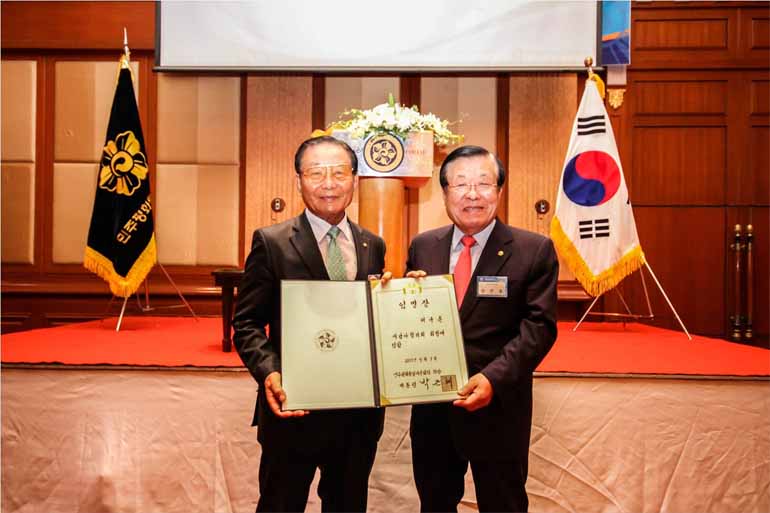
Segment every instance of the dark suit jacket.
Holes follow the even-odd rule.
[[[556,337],[556,289],[558,277],[558,262],[551,240],[540,235],[506,225],[498,220],[478,261],[460,311],[469,375],[481,372],[488,378],[494,389],[493,401],[486,407],[471,413],[457,407],[450,407],[449,421],[455,445],[467,459],[515,459],[526,463],[531,428],[532,404],[532,373],[553,345]],[[410,247],[407,265],[408,270],[425,270],[429,275],[448,273],[453,225],[422,233],[414,239]],[[508,298],[477,298],[477,276],[506,276],[508,280]],[[435,409],[431,414],[429,404],[423,412],[420,406],[413,407],[413,429],[441,429],[437,426],[421,425],[422,420],[435,423]]]
[[[315,411],[302,418],[278,419],[266,404],[263,388],[265,377],[275,371],[280,371],[281,337],[280,282],[284,279],[329,280],[321,254],[305,213],[297,217],[276,225],[256,230],[253,235],[252,248],[246,262],[244,275],[238,290],[238,303],[234,319],[234,344],[242,360],[260,386],[253,424],[259,426],[258,435],[260,442],[275,447],[289,447],[302,450],[312,450],[334,444],[335,439],[353,426],[369,434],[376,442],[382,431],[384,416],[382,410],[372,409]],[[382,239],[350,221],[357,258],[357,280],[366,280],[368,275],[383,273],[385,245]],[[269,324],[269,337],[265,326]]]

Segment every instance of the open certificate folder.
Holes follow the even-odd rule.
[[[306,281],[284,280],[281,284],[281,351],[282,383],[287,396],[284,406],[286,410],[373,407],[457,400],[457,391],[468,381],[467,368],[452,275],[441,275],[418,279],[393,279],[385,287],[378,281]]]

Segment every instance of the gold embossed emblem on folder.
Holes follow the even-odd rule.
[[[329,351],[333,351],[337,346],[338,342],[338,338],[335,332],[331,330],[327,329],[323,329],[318,332],[315,337],[315,344],[318,349],[325,352]]]

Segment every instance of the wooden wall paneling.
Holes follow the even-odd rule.
[[[247,253],[251,246],[251,239],[250,234],[246,234],[246,222],[245,218],[246,214],[246,186],[247,140],[248,87],[248,78],[244,73],[241,77],[240,110],[240,129],[239,138],[241,142],[240,146],[239,161],[239,225],[238,229],[239,237],[238,241],[239,247],[239,268],[244,266]]]
[[[139,98],[145,100],[138,104],[145,143],[145,149],[150,167],[150,195],[152,206],[156,205],[156,181],[158,157],[157,146],[158,137],[157,120],[157,109],[158,101],[157,86],[158,76],[153,70],[154,58],[153,53],[142,53],[140,63],[140,75],[143,79],[139,81]]]
[[[767,154],[770,153],[770,125],[766,122],[759,124],[752,124],[749,128],[748,140],[749,144],[749,149],[747,154],[750,173],[747,182],[750,191],[749,204],[758,205],[766,206],[770,205],[770,159]]]
[[[239,206],[241,106],[240,100],[241,80],[239,76],[227,75],[203,75],[158,73],[158,106],[157,115],[158,165],[156,171],[156,233],[159,260],[164,264],[228,266],[237,266],[239,262]]]
[[[745,6],[739,9],[740,33],[740,51],[742,56],[749,59],[760,61],[767,63],[770,58],[770,7],[767,2],[758,2],[749,7]]]
[[[41,273],[46,256],[45,248],[47,239],[46,225],[48,221],[45,214],[50,208],[50,198],[46,195],[51,191],[50,183],[43,178],[52,172],[53,141],[51,134],[53,127],[53,66],[50,59],[39,57],[37,61],[37,104],[36,108],[37,116],[35,171],[35,243],[34,252],[35,258],[33,267],[24,271],[36,273]]]
[[[709,115],[722,116],[726,114],[728,109],[728,81],[723,77],[703,77],[698,79],[681,74],[670,73],[652,73],[645,79],[639,79],[635,81],[636,108],[635,114],[648,116],[681,115]]]
[[[770,91],[769,75],[767,71],[737,71],[731,73],[731,101],[736,107],[729,117],[728,124],[731,137],[727,185],[727,204],[738,205],[768,204],[770,197],[770,170],[769,163],[770,143],[768,98]]]
[[[701,67],[705,64],[730,66],[735,64],[735,58],[738,52],[738,22],[736,10],[727,8],[671,9],[664,6],[654,5],[644,6],[637,2],[632,9],[632,45],[633,65],[635,69],[649,67],[680,68]]]
[[[4,55],[2,61],[1,69],[4,80],[2,91],[2,130],[0,134],[0,142],[3,151],[1,156],[4,163],[35,163],[35,143],[37,88],[37,61],[33,58],[8,58]]]
[[[326,79],[323,75],[315,74],[312,78],[312,125],[313,129],[325,129],[327,124],[326,121],[326,110],[325,106],[326,90]]]
[[[686,326],[691,332],[709,336],[724,336],[725,288],[725,263],[727,249],[724,240],[726,218],[723,208],[703,207],[643,207],[635,206],[634,210],[641,246],[650,265]],[[672,329],[680,329],[673,315],[649,274],[644,274],[655,317],[652,324]],[[621,290],[634,313],[646,313],[647,309],[640,277],[635,273],[622,282]],[[619,312],[618,304],[611,294],[609,299],[616,302],[608,306]]]
[[[294,154],[300,143],[309,137],[312,131],[313,90],[312,75],[277,75],[273,76],[249,76],[247,80],[246,147],[245,222],[245,253],[249,252],[251,244],[251,233],[256,229],[289,219],[302,211],[303,205],[297,186],[296,174],[293,167]],[[273,212],[270,207],[272,198],[281,197],[286,203],[285,209],[279,213]]]
[[[732,2],[634,2],[631,14],[633,36],[632,41],[633,69],[702,69],[715,68],[730,69],[750,67],[763,69],[767,67],[768,55],[768,14],[770,10],[766,2]]]
[[[730,205],[767,205],[770,200],[770,110],[770,74],[766,71],[734,71],[728,74],[730,93],[730,108],[726,124],[728,131],[728,145],[726,191],[726,203]]]
[[[127,29],[129,45],[132,50],[155,50],[155,2],[133,1],[91,1],[87,2],[75,1],[20,1],[16,2],[4,2],[0,5],[1,41],[3,49],[107,49],[122,50],[123,26]]]
[[[508,149],[509,174],[507,215],[509,224],[546,235],[550,234],[550,223],[555,207],[559,181],[578,104],[577,90],[578,81],[576,73],[530,73],[512,75],[509,82]],[[533,206],[540,199],[548,200],[552,210],[544,216],[539,216]],[[575,278],[565,264],[560,267],[560,280],[571,280]]]
[[[21,331],[28,329],[32,329],[33,325],[33,321],[31,312],[9,312],[3,311],[2,318],[0,321],[0,333],[5,334]]]
[[[712,73],[697,74],[679,72],[631,73],[633,133],[631,143],[634,149],[630,163],[626,163],[625,169],[630,178],[631,194],[636,205],[724,205],[727,165],[739,160],[728,158],[737,150],[728,129],[728,123],[736,109],[729,93],[731,82]]]
[[[52,245],[53,237],[53,174],[54,144],[55,92],[56,60],[52,57],[46,57],[44,61],[45,69],[45,90],[44,95],[45,99],[43,124],[45,132],[45,145],[39,157],[36,180],[40,185],[41,191],[40,197],[36,199],[36,220],[40,234],[36,241],[40,246],[40,272],[48,272],[51,266],[53,249]]]
[[[728,99],[728,109],[725,121],[727,141],[724,190],[724,204],[730,204],[736,202],[741,202],[738,196],[741,189],[745,190],[745,183],[750,174],[747,158],[750,144],[747,137],[748,133],[748,110],[747,106],[749,102],[748,93],[749,87],[744,77],[744,73],[739,70],[725,73],[729,88]]]
[[[505,169],[509,170],[509,130],[510,126],[509,121],[510,83],[509,74],[499,74],[496,78],[496,138],[496,152]],[[498,206],[498,217],[506,223],[510,224],[508,217],[508,194],[509,180],[507,180],[503,187]]]
[[[766,71],[761,72],[754,71],[745,73],[745,82],[748,86],[748,112],[738,127],[749,132],[743,136],[748,143],[746,164],[748,171],[746,180],[750,194],[747,199],[750,204],[766,206],[770,205],[770,73]]]
[[[2,216],[5,221],[2,225],[2,250],[3,271],[12,268],[31,270],[37,261],[35,253],[36,231],[36,169],[39,144],[38,137],[41,99],[38,78],[40,62],[34,55],[3,55],[2,70],[5,83],[2,88],[2,201]]]

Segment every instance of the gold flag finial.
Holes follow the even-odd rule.
[[[124,53],[121,59],[121,68],[128,68],[130,63],[130,51],[128,45],[127,35],[127,31],[125,27],[123,29],[124,34],[123,43],[124,49]]]
[[[588,70],[588,79],[594,81],[596,85],[601,98],[604,99],[605,97],[605,85],[603,81],[599,75],[595,74],[592,67],[593,63],[593,58],[589,56],[584,59],[584,64]]]

